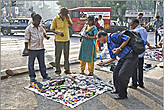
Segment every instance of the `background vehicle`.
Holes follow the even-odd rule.
[[[46,32],[50,32],[50,29],[53,19],[47,19],[47,20],[43,22],[43,26],[46,30]]]
[[[0,26],[1,26],[1,31],[3,35],[13,35],[15,33],[24,33],[25,32],[25,28],[28,26],[28,22],[32,19],[30,18],[13,18],[11,21],[11,23],[7,22],[6,23],[2,23]]]
[[[110,29],[110,24],[111,8],[109,7],[79,7],[77,8],[69,9],[71,18],[73,23],[73,32],[80,32],[87,20],[87,17],[90,16],[94,16],[98,18],[99,15],[102,15],[102,19],[104,20],[104,28],[105,30]]]
[[[111,19],[110,25],[110,29],[106,32],[112,33],[125,30],[127,29],[127,26],[121,26],[121,25],[118,21],[112,20]]]

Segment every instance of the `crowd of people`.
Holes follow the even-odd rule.
[[[94,16],[89,16],[87,21],[80,33],[82,37],[79,58],[81,66],[81,74],[85,74],[86,63],[88,63],[89,76],[94,76],[94,63],[97,59],[96,52],[98,46],[100,51],[102,46],[102,45],[106,43],[108,48],[111,59],[107,61],[98,63],[99,66],[104,66],[104,65],[112,62],[117,59],[118,62],[113,72],[113,81],[115,90],[110,93],[119,95],[114,99],[124,99],[128,98],[127,95],[127,90],[130,77],[132,77],[132,84],[129,88],[137,89],[138,86],[144,89],[143,74],[144,52],[139,55],[134,52],[131,46],[127,45],[130,40],[132,38],[124,34],[120,37],[120,33],[114,33],[110,35],[104,31],[103,32],[104,26],[104,22],[101,15],[99,15],[99,18],[94,19]],[[29,55],[28,60],[28,67],[30,82],[36,82],[36,77],[34,69],[34,63],[36,57],[39,63],[40,71],[44,81],[51,79],[46,72],[45,59],[44,50],[45,52],[43,41],[44,38],[49,39],[44,28],[40,24],[42,17],[38,14],[32,14],[32,23],[26,28],[25,33],[25,54]],[[54,18],[50,29],[55,35],[55,52],[56,76],[60,76],[62,72],[60,66],[61,53],[64,52],[64,64],[65,74],[71,74],[69,62],[70,37],[69,34],[69,26],[73,25],[67,8],[62,8],[59,14]],[[142,17],[137,18],[133,19],[129,22],[132,31],[136,32],[139,37],[143,40],[144,46],[151,47],[147,39],[148,34],[146,30],[143,26],[143,22]],[[159,28],[163,23],[159,20],[159,16],[156,16],[157,20],[154,23],[154,27]],[[155,42],[157,46],[157,37],[159,35],[155,30],[156,40]],[[159,36],[159,40],[162,38]],[[159,44],[161,45],[162,40]],[[138,16],[143,16],[142,14]],[[136,77],[139,75],[139,78]]]

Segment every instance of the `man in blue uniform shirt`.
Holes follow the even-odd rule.
[[[111,59],[105,62],[100,62],[99,64],[100,66],[104,66],[106,64],[113,62],[116,58],[117,55],[120,58],[117,65],[116,66],[113,72],[113,80],[116,91],[112,93],[118,93],[118,96],[114,99],[126,99],[127,97],[127,89],[129,81],[129,80],[132,75],[131,75],[134,70],[135,70],[138,58],[136,54],[135,55],[131,48],[132,47],[127,46],[128,41],[129,43],[130,37],[124,35],[121,37],[121,41],[119,38],[119,33],[116,33],[110,36],[106,35],[108,34],[104,32],[100,32],[98,35],[98,39],[100,43],[106,43],[107,41],[108,48],[111,58]]]
[[[139,87],[144,88],[143,77],[143,71],[144,57],[145,52],[141,54],[138,56],[139,61],[138,59],[138,62],[137,67],[135,71],[134,73],[133,71],[132,78],[132,85],[128,87],[135,89],[137,89],[138,83],[137,85],[137,81],[139,83]],[[133,31],[137,32],[140,36],[145,43],[146,41],[147,46],[150,47],[150,45],[147,40],[147,36],[148,34],[145,28],[140,25],[139,24],[139,20],[137,19],[133,19],[130,23],[131,29],[133,29]],[[138,75],[138,79],[137,77]]]

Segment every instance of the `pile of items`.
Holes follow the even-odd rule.
[[[148,49],[145,51],[145,54],[144,58],[146,59],[158,61],[163,61],[163,56],[161,51],[163,50],[157,49]]]
[[[25,88],[43,96],[47,97],[47,98],[58,102],[73,108],[86,101],[89,100],[94,97],[107,91],[110,91],[114,89],[113,85],[109,82],[104,81],[98,78],[99,77],[88,76],[77,74],[70,74],[72,75],[63,76],[59,78],[41,83],[39,82],[31,83],[29,87],[29,85],[25,87]]]

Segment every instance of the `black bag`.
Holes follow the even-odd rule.
[[[134,52],[138,55],[143,53],[145,51],[145,47],[144,42],[141,38],[138,33],[133,31],[126,30],[119,33],[119,39],[121,42],[122,44],[121,37],[124,35],[122,34],[129,36],[131,38],[128,43],[127,46],[130,46]]]

